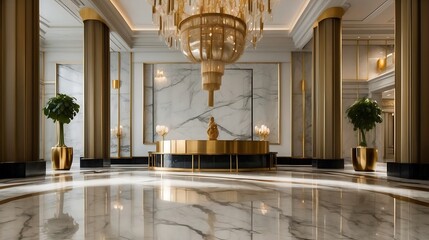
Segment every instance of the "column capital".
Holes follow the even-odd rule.
[[[326,19],[331,18],[339,18],[341,19],[345,12],[344,8],[340,7],[332,7],[323,11],[320,15],[317,20],[317,22],[320,22]]]
[[[82,19],[82,21],[91,20],[95,20],[100,21],[107,25],[106,21],[93,9],[92,8],[84,7],[85,8],[81,8],[79,12]]]

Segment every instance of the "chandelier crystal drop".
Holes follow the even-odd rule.
[[[166,43],[169,47],[180,48],[186,57],[191,61],[195,63],[201,63],[202,81],[203,89],[209,91],[209,106],[213,106],[214,91],[220,89],[221,81],[224,72],[225,64],[232,63],[238,60],[243,53],[247,43],[255,47],[257,43],[262,37],[265,22],[272,19],[272,6],[276,0],[147,0],[152,6],[153,22],[159,26],[159,35],[163,37]]]

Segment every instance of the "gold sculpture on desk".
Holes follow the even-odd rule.
[[[207,135],[209,140],[217,140],[218,134],[219,136],[219,132],[217,126],[217,125],[214,120],[214,117],[211,117],[209,123],[207,131]]]

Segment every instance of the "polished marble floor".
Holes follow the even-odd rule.
[[[277,172],[251,173],[200,173],[152,172],[141,166],[115,166],[103,169],[80,170],[75,166],[69,171],[54,172],[49,170],[46,177],[19,179],[0,179],[0,239],[189,239],[250,239],[429,239],[429,181],[408,181],[386,177],[385,166],[381,165],[376,173],[356,173],[347,166],[345,170],[316,170],[309,167],[279,167]]]

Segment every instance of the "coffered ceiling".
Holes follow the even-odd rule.
[[[41,39],[42,47],[46,49],[54,49],[60,45],[71,48],[81,48],[83,36],[83,25],[79,15],[79,9],[83,7],[92,7],[105,19],[111,30],[111,47],[113,51],[122,51],[131,50],[138,51],[143,48],[152,48],[165,49],[164,45],[157,36],[157,27],[152,24],[151,8],[146,0],[40,0]],[[362,39],[375,38],[380,39],[393,38],[394,20],[394,0],[279,0],[273,11],[273,17],[272,22],[266,23],[264,37],[258,48],[265,51],[274,51],[279,49],[287,51],[303,48],[311,38],[313,24],[321,12],[325,9],[332,6],[343,6],[346,10],[343,20],[343,39]]]

